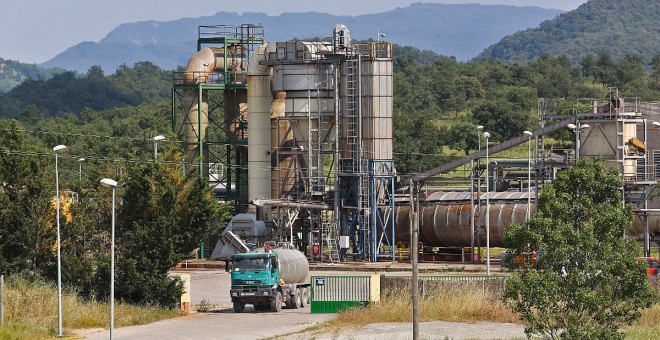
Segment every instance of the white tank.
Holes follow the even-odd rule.
[[[277,248],[272,251],[278,254],[279,260],[280,276],[284,283],[302,283],[307,281],[309,272],[309,264],[304,254],[298,250],[292,249]]]

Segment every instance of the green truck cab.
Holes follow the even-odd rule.
[[[234,254],[231,258],[232,263],[231,270],[231,286],[230,293],[234,311],[240,313],[244,311],[246,304],[252,304],[257,312],[270,310],[274,312],[280,312],[284,303],[287,308],[300,308],[309,303],[309,284],[307,278],[309,268],[306,258],[300,252],[290,249],[276,249],[271,251]]]

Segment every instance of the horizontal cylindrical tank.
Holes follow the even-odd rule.
[[[309,270],[309,264],[304,254],[298,250],[292,249],[277,248],[272,251],[278,254],[279,260],[280,276],[284,283],[302,283],[307,281]]]
[[[420,241],[426,246],[471,246],[471,192],[434,192],[425,197],[420,197],[420,212],[419,225]],[[526,222],[527,202],[527,192],[492,192],[488,194],[489,204],[490,245],[494,247],[503,246],[503,238],[505,230],[510,224],[522,224]],[[409,212],[410,208],[406,198],[395,207],[395,236],[397,241],[409,242],[411,228]],[[475,193],[474,213],[475,217],[475,230],[481,229],[481,246],[486,245],[485,227],[486,223],[486,193],[481,192],[481,209],[479,209]],[[637,214],[627,234],[636,237],[644,234],[645,224],[643,216]],[[660,233],[660,211],[651,211],[647,213],[650,234]],[[532,202],[529,215],[533,216],[536,210],[536,205]],[[660,201],[652,201],[651,208],[660,207]],[[475,245],[477,240],[475,234]]]
[[[471,245],[472,219],[470,200],[472,193],[468,192],[433,192],[423,199],[420,208],[420,242],[430,246],[467,246]],[[490,202],[489,207],[490,245],[495,247],[502,246],[504,230],[511,224],[526,223],[527,202],[528,192],[492,192],[487,195]],[[397,206],[395,211],[396,221],[395,227],[397,240],[407,242],[410,238],[409,206]],[[475,192],[474,214],[475,218],[475,230],[486,227],[486,193],[480,193],[481,209],[478,208],[477,196]],[[486,242],[486,232],[482,229],[481,236],[483,246]],[[535,204],[531,203],[531,215],[535,210]]]

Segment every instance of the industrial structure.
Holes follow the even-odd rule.
[[[350,258],[368,261],[395,260],[397,242],[410,243],[410,202],[418,201],[421,242],[432,248],[452,247],[475,255],[475,249],[489,242],[491,246],[501,246],[505,228],[512,223],[523,223],[535,212],[535,203],[544,184],[552,182],[559,170],[573,165],[579,157],[602,157],[608,165],[617,167],[625,184],[621,192],[626,202],[635,205],[636,218],[630,235],[644,235],[645,251],[649,249],[652,235],[660,232],[660,202],[652,202],[660,157],[649,145],[650,130],[657,129],[650,115],[657,114],[658,105],[623,100],[613,88],[607,100],[539,100],[540,129],[502,143],[484,148],[475,153],[406,179],[397,180],[393,156],[392,133],[392,45],[387,42],[353,42],[347,26],[335,25],[330,38],[317,41],[266,42],[261,25],[221,26],[199,26],[197,52],[190,60],[186,70],[175,74],[172,97],[172,126],[183,141],[186,169],[207,176],[216,196],[233,202],[238,214],[216,241],[211,258],[225,258],[268,240],[294,245],[314,261],[343,261]],[[471,183],[460,192],[442,192],[442,174],[461,167],[468,168],[464,183]],[[574,150],[548,150],[545,144],[545,136],[568,130],[575,134]],[[494,154],[529,142],[528,159],[499,159],[484,161],[488,154]],[[475,130],[475,138],[482,139],[480,130]]]
[[[393,199],[394,170],[392,156],[392,48],[389,42],[352,43],[348,28],[336,25],[329,41],[301,42],[265,42],[262,27],[258,25],[202,26],[198,32],[198,52],[190,59],[186,71],[174,75],[172,126],[183,139],[186,165],[209,179],[219,197],[233,201],[240,211],[255,214],[256,218],[243,224],[268,224],[271,238],[314,250],[312,256],[338,261],[342,258],[351,257],[374,261],[380,256],[394,256]],[[223,233],[213,255],[220,258],[223,247],[235,248],[232,244],[257,242],[256,235],[244,233]]]

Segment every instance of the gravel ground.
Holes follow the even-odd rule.
[[[481,322],[475,323],[462,323],[438,321],[432,322],[424,322],[420,323],[420,339],[453,339],[457,340],[462,339],[525,339],[524,327],[518,324]],[[364,340],[378,339],[379,340],[395,340],[412,339],[412,324],[408,323],[372,323],[361,329],[353,330],[343,330],[339,332],[327,333],[308,332],[285,337],[288,339],[341,339]]]

